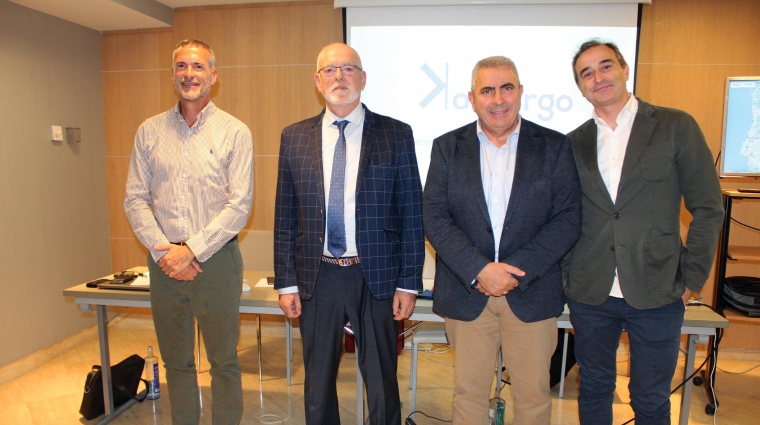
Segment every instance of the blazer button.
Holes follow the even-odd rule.
[[[613,214],[613,218],[618,219],[620,215],[618,212],[616,212]]]
[[[614,245],[612,245],[609,247],[610,251],[615,251],[615,249]]]
[[[489,234],[492,233],[492,228],[488,227],[487,226],[486,230]]]

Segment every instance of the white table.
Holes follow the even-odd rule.
[[[131,400],[114,410],[113,400],[106,310],[107,306],[142,307],[151,308],[150,293],[146,291],[118,290],[109,290],[93,288],[87,288],[85,283],[63,290],[64,297],[74,297],[74,301],[81,306],[95,305],[96,309],[101,363],[102,368],[105,417],[99,421],[96,425],[107,424],[137,401]],[[270,271],[244,271],[244,277],[252,288],[250,292],[241,292],[239,313],[283,315],[283,311],[279,308],[277,291],[270,288],[258,288],[253,285],[261,279],[274,274]],[[292,342],[292,329],[290,320],[286,318],[287,385],[291,384]],[[257,335],[259,363],[259,373],[261,378],[261,336],[260,321],[257,316]],[[144,267],[137,267],[132,269],[143,272],[148,269]]]
[[[114,410],[111,380],[106,311],[106,306],[129,306],[150,308],[150,293],[142,291],[107,290],[88,288],[83,284],[62,291],[64,296],[73,297],[78,305],[96,305],[102,372],[104,383],[103,387],[106,415],[97,425],[108,423],[134,403],[133,399],[123,405],[118,410]],[[716,328],[727,328],[729,321],[705,307],[689,306],[686,310],[681,333],[688,335],[684,379],[693,373],[697,342],[710,336],[715,336]],[[258,288],[254,285],[261,279],[273,275],[272,271],[244,271],[244,277],[252,288],[250,292],[242,292],[240,302],[240,313],[283,315],[279,306],[277,291],[270,288]],[[415,310],[409,320],[443,322],[443,318],[432,311],[432,300],[417,299]],[[679,425],[688,425],[688,421],[692,384],[690,379],[683,385],[679,421]],[[290,320],[286,318],[286,347],[287,359],[286,363],[287,385],[291,385],[292,341],[292,326]],[[363,382],[357,363],[357,421],[360,425],[364,423]],[[566,330],[563,346],[563,356],[559,397],[563,397],[568,335]],[[565,306],[565,311],[558,318],[558,327],[567,330],[572,328],[569,318],[569,312]],[[257,333],[260,342],[261,333],[260,328]],[[144,267],[134,269],[144,271]]]

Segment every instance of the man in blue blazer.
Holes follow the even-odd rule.
[[[616,354],[622,330],[627,330],[630,344],[630,398],[637,425],[670,425],[670,386],[677,362],[685,305],[692,292],[699,292],[708,277],[714,258],[723,213],[720,187],[710,151],[696,121],[683,111],[655,106],[638,99],[626,90],[629,69],[617,46],[596,39],[582,44],[572,61],[575,81],[586,99],[594,106],[593,117],[569,134],[581,184],[583,216],[582,235],[563,263],[570,316],[575,332],[575,354],[580,367],[580,392],[578,402],[580,423],[590,425],[609,425],[613,423],[612,408],[617,373]],[[686,245],[680,237],[682,202],[691,215]]]
[[[557,316],[563,312],[564,301],[559,261],[576,242],[580,232],[580,189],[569,141],[566,136],[523,119],[519,115],[522,86],[514,63],[505,57],[497,56],[480,60],[472,71],[472,90],[468,97],[479,120],[435,139],[424,195],[424,222],[426,235],[437,253],[433,309],[446,318],[446,332],[455,353],[455,387],[453,401],[453,421],[455,425],[488,423],[488,402],[497,354],[500,348],[510,376],[515,402],[514,423],[522,425],[549,425],[551,414],[549,375],[550,360],[557,343]]]
[[[317,88],[326,100],[326,109],[318,115],[285,128],[281,137],[274,227],[275,287],[280,293],[279,303],[288,318],[300,317],[305,373],[305,396],[306,424],[340,424],[336,383],[345,315],[349,318],[356,340],[360,368],[366,387],[371,423],[377,425],[400,424],[401,412],[397,377],[397,320],[408,318],[414,309],[417,292],[422,289],[422,268],[424,260],[424,244],[422,226],[422,192],[411,127],[402,122],[373,113],[360,103],[360,94],[367,81],[358,53],[344,43],[327,45],[320,53],[314,76]]]

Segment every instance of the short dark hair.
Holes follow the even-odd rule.
[[[573,75],[577,86],[579,83],[579,77],[575,69],[576,64],[579,57],[582,53],[591,48],[598,46],[605,46],[611,49],[615,54],[616,58],[622,67],[628,66],[617,45],[612,42],[606,41],[596,38],[583,42],[573,57],[572,62]]]
[[[208,64],[211,69],[215,68],[215,55],[213,51],[208,44],[202,41],[195,39],[186,39],[179,42],[175,47],[172,54],[172,69],[174,69],[176,59],[176,55],[179,50],[183,47],[187,46],[205,48],[211,55]]]

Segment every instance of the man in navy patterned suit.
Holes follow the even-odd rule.
[[[326,100],[326,109],[318,115],[285,128],[281,136],[274,229],[275,287],[280,294],[279,303],[288,318],[300,317],[305,369],[305,407],[307,424],[340,424],[336,383],[345,315],[349,318],[356,338],[358,361],[366,387],[371,424],[400,424],[401,414],[397,377],[397,320],[408,318],[413,311],[417,292],[423,288],[421,280],[424,257],[421,204],[422,194],[412,132],[408,124],[370,112],[359,100],[367,79],[358,52],[344,44],[336,43],[324,47],[317,58],[316,87]]]

